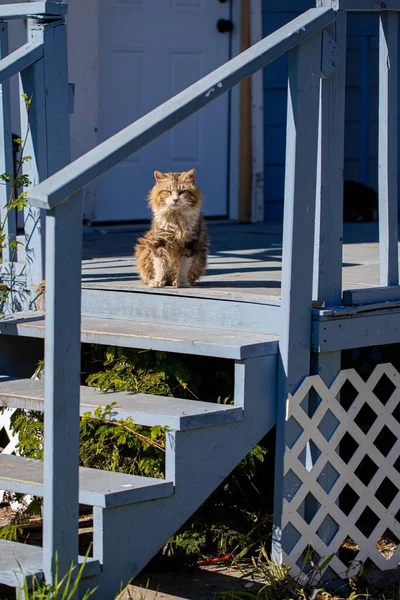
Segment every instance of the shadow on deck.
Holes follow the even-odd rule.
[[[282,256],[282,234],[281,225],[274,223],[244,224],[209,223],[209,229],[211,244],[207,273],[197,286],[188,290],[178,290],[171,288],[160,290],[149,290],[138,280],[133,257],[133,247],[138,237],[145,231],[146,227],[102,228],[90,230],[86,233],[84,241],[83,286],[124,291],[140,290],[155,293],[179,294],[202,297],[213,297],[262,302],[280,298]],[[346,223],[344,228],[343,277],[343,289],[379,286],[378,223]]]

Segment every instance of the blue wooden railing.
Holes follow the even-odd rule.
[[[332,352],[322,357],[311,356],[312,300],[334,306],[342,302],[342,216],[346,33],[346,10],[383,8],[376,0],[321,0],[322,6],[308,11],[67,166],[69,155],[69,130],[60,124],[60,115],[66,115],[68,98],[67,83],[49,67],[45,83],[53,92],[46,101],[46,138],[47,173],[30,193],[30,204],[36,210],[46,210],[46,231],[45,442],[44,567],[46,578],[51,581],[54,570],[54,554],[58,551],[61,571],[77,558],[80,331],[82,218],[82,187],[133,153],[286,52],[289,56],[287,135],[281,318],[278,435],[275,522],[277,559],[280,552],[280,515],[282,507],[283,485],[279,463],[284,453],[285,406],[287,396],[310,371],[324,375],[327,381],[340,367],[340,353]],[[380,199],[381,283],[393,286],[398,284],[397,247],[397,176],[396,164],[397,97],[397,12],[381,12],[379,189]],[[50,25],[35,29],[29,46],[0,62],[0,81],[21,69],[32,68],[31,61],[36,58],[31,80],[36,97],[40,97],[43,84],[41,71],[55,59],[45,52],[52,38],[60,64],[66,65],[64,29],[60,18],[57,34],[50,39]],[[19,16],[32,14],[32,4],[14,6]],[[400,10],[400,0],[387,0],[384,5],[393,11]],[[41,277],[42,254],[38,252],[36,280]],[[40,145],[34,140],[35,158],[41,162]],[[38,2],[46,12],[53,3]],[[0,6],[0,18],[11,18],[4,11]],[[39,105],[35,118],[41,118]]]

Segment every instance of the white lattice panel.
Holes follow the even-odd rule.
[[[328,557],[334,554],[328,568],[339,576],[349,576],[348,566],[341,561],[342,542],[349,539],[356,551],[350,571],[356,571],[360,563],[370,558],[380,570],[392,569],[400,563],[400,374],[390,363],[377,366],[366,382],[352,369],[341,371],[329,389],[318,375],[307,377],[293,396],[288,398],[286,448],[284,461],[285,493],[283,512],[283,562],[292,567],[292,572],[297,573],[302,569],[306,552],[311,546],[315,552],[314,560],[319,560],[320,564]],[[383,540],[390,540],[389,551]]]
[[[16,409],[10,408],[4,410],[0,415],[0,438],[4,445],[0,451],[1,452],[7,454],[16,454],[16,447],[18,443],[18,437],[14,435],[11,429],[10,421],[12,416]],[[0,502],[2,502],[4,497],[4,491],[0,490]]]

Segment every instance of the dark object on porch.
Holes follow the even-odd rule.
[[[343,213],[344,221],[353,222],[370,222],[377,219],[378,209],[378,196],[374,189],[360,182],[350,180],[344,182]]]

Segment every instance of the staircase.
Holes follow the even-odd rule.
[[[315,211],[318,164],[324,176],[320,198],[341,200],[343,159],[339,141],[328,148],[327,135],[321,138],[324,151],[317,162],[319,147],[319,108],[324,132],[327,121],[327,98],[335,99],[335,110],[328,113],[340,117],[343,113],[340,61],[333,38],[345,39],[344,17],[330,8],[316,8],[308,11],[75,161],[70,164],[68,120],[69,109],[64,16],[67,5],[49,1],[0,7],[0,18],[33,17],[28,45],[0,62],[0,83],[20,71],[23,91],[33,98],[31,114],[35,126],[29,149],[34,158],[32,178],[36,184],[29,196],[29,219],[25,227],[25,264],[17,265],[19,277],[25,281],[26,294],[0,322],[0,402],[5,406],[45,411],[44,463],[13,456],[0,456],[0,488],[44,497],[43,549],[0,542],[0,583],[18,586],[22,577],[43,576],[50,583],[54,581],[57,554],[60,576],[78,559],[78,502],[91,505],[94,513],[94,547],[80,592],[98,585],[96,600],[111,600],[123,585],[136,575],[275,423],[279,426],[276,465],[275,555],[280,563],[285,532],[281,530],[284,501],[283,462],[285,453],[286,400],[305,376],[310,375]],[[142,147],[286,52],[290,54],[288,129],[281,303],[263,304],[170,294],[166,291],[109,291],[81,283],[83,187]],[[222,406],[195,401],[120,393],[104,395],[80,386],[80,342],[174,352],[229,359],[235,363],[234,406]],[[166,479],[159,480],[79,468],[79,414],[115,401],[115,418],[131,416],[136,424],[168,426],[166,449]],[[319,248],[315,267],[318,275],[316,299],[325,302],[325,278],[337,292],[337,257],[341,257],[341,210],[317,216],[317,238],[332,241]],[[45,384],[30,380],[37,358],[42,358],[45,345]],[[332,189],[325,173],[336,174]],[[42,304],[43,279],[45,283],[45,311]],[[320,95],[321,76],[325,82]]]
[[[94,536],[93,555],[86,567],[84,585],[91,587],[100,586],[95,598],[110,600],[120,587],[141,570],[163,545],[192,514],[257,442],[262,438],[275,423],[277,364],[277,336],[242,332],[156,324],[82,315],[81,341],[100,344],[177,352],[230,359],[235,361],[235,380],[234,405],[229,406],[191,400],[119,392],[103,394],[85,386],[80,387],[80,412],[87,412],[114,403],[113,418],[118,419],[131,417],[136,424],[168,426],[166,445],[166,479],[162,480],[84,468],[79,468],[79,503],[94,507]],[[25,457],[0,455],[0,488],[19,493],[44,496],[43,463]],[[18,586],[22,577],[43,576],[42,548],[0,541],[0,583]],[[44,382],[4,374],[0,382],[0,405],[8,407],[39,411],[44,410]],[[44,314],[28,312],[8,317],[0,322],[1,336],[11,336],[15,343],[24,343],[28,337],[43,338],[45,333]]]

